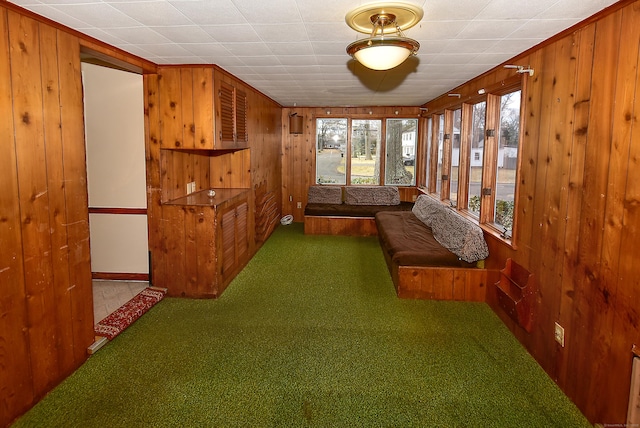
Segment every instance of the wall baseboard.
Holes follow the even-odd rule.
[[[143,273],[123,273],[101,272],[92,272],[92,279],[111,280],[134,281],[149,281],[149,274]]]

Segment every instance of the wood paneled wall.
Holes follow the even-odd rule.
[[[6,426],[85,361],[88,347],[94,341],[84,134],[79,41],[76,37],[0,5],[0,142],[2,149],[0,160],[0,322],[0,426]]]
[[[276,201],[280,201],[282,184],[280,172],[281,121],[281,107],[269,98],[217,67],[159,67],[158,74],[144,75],[145,100],[146,142],[149,240],[152,262],[152,279],[155,285],[167,287],[171,296],[197,296],[190,293],[184,278],[184,269],[172,269],[172,262],[179,260],[194,272],[198,272],[197,262],[198,258],[185,250],[190,241],[194,249],[193,232],[183,218],[165,218],[162,203],[185,195],[187,182],[196,181],[197,190],[216,188],[250,188],[248,221],[250,241],[249,254],[253,255],[264,241],[254,239],[255,219],[255,189],[260,185],[263,192],[274,194]],[[222,78],[242,89],[247,95],[248,101],[247,126],[249,137],[248,149],[236,151],[199,149],[182,151],[161,149],[162,139],[167,138],[183,147],[192,148],[200,142],[213,139],[213,112],[202,113],[202,105],[213,105],[213,82],[214,78]],[[171,85],[161,84],[162,79],[172,81]],[[197,97],[207,98],[206,102],[198,102]],[[204,87],[209,89],[206,94],[199,91]],[[189,281],[198,282],[196,274]],[[169,245],[179,241],[181,245]],[[174,253],[172,248],[182,249]],[[175,114],[167,115],[172,109]],[[194,144],[194,131],[197,136]],[[212,221],[209,227],[215,227]]]
[[[299,108],[282,108],[282,173],[283,181],[282,198],[283,215],[292,214],[295,222],[302,222],[304,218],[304,208],[307,202],[308,187],[315,184],[315,150],[316,146],[315,125],[316,118],[344,118],[365,119],[385,117],[418,118],[420,114],[419,107],[303,107]],[[303,117],[303,134],[289,134],[289,115],[294,113]],[[413,196],[417,194],[415,186],[408,188],[400,188],[402,200],[413,201]],[[418,141],[422,140],[419,134]],[[421,123],[421,132],[423,127]]]
[[[488,301],[517,337],[550,375],[593,423],[625,423],[629,393],[633,344],[640,343],[640,264],[637,260],[636,244],[640,239],[640,177],[637,172],[640,155],[640,127],[637,118],[640,113],[640,74],[638,69],[640,37],[640,2],[626,1],[562,37],[509,61],[513,64],[530,65],[536,73],[526,81],[524,139],[520,154],[522,165],[518,178],[519,196],[517,203],[516,249],[489,237],[491,268],[500,269],[508,256],[533,272],[539,287],[535,308],[534,328],[530,334],[514,324],[498,305],[493,287],[489,288]],[[471,97],[480,89],[513,75],[513,70],[496,69],[451,91]],[[565,328],[565,348],[554,342],[554,322]],[[425,106],[434,113],[448,101],[446,94]]]

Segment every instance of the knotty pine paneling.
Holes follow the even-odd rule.
[[[352,118],[365,119],[388,118],[420,118],[420,107],[308,107],[296,108],[282,108],[282,215],[291,214],[296,222],[302,222],[304,218],[304,208],[307,202],[308,187],[315,184],[316,167],[315,162],[316,147],[315,124],[317,118]],[[289,115],[294,113],[303,117],[303,134],[289,134]],[[413,201],[417,194],[416,187],[400,188],[401,200]],[[427,133],[420,130],[417,146],[417,152],[421,151],[422,143]],[[421,121],[420,126],[426,125],[426,121]]]
[[[487,291],[487,302],[541,365],[593,423],[623,424],[626,420],[631,370],[632,346],[640,342],[639,312],[640,270],[634,245],[640,238],[638,161],[640,153],[640,127],[636,118],[640,112],[638,59],[640,2],[626,1],[568,33],[508,61],[512,64],[529,64],[536,72],[528,78],[522,129],[521,166],[518,176],[517,220],[514,246],[509,246],[494,237],[488,236],[490,252],[488,269],[500,269],[509,256],[535,274],[539,289],[534,310],[534,327],[530,334],[515,324],[498,305],[493,284]],[[505,79],[505,69],[499,67],[450,91],[466,95]],[[554,342],[554,324],[557,320],[565,329],[565,348]],[[433,112],[450,102],[445,94],[424,106]]]
[[[0,426],[6,426],[79,366],[87,357],[86,349],[94,340],[91,280],[82,93],[80,66],[80,47],[78,38],[2,5],[0,9],[0,127],[0,139],[4,145],[0,169],[3,187],[0,197],[0,331]]]

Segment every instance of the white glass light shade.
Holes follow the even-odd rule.
[[[347,48],[347,53],[368,68],[375,70],[387,70],[396,67],[405,61],[411,55],[416,53],[419,47],[419,43],[415,40],[403,37],[374,37],[376,38],[363,39],[350,44]]]

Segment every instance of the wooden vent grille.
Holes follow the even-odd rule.
[[[247,99],[246,94],[242,91],[236,90],[236,135],[237,141],[248,141],[247,130]]]
[[[220,122],[221,126],[220,133],[220,139],[223,141],[234,141],[234,116],[233,112],[234,96],[234,88],[228,84],[222,83],[219,91],[220,105]]]
[[[248,251],[248,227],[247,223],[248,205],[247,203],[243,203],[238,206],[236,210],[237,240],[237,254],[238,258],[242,258]]]
[[[235,241],[236,237],[235,236],[236,232],[235,227],[235,210],[230,210],[223,214],[222,219],[222,240],[223,254],[222,273],[227,272],[235,263],[236,256]]]

